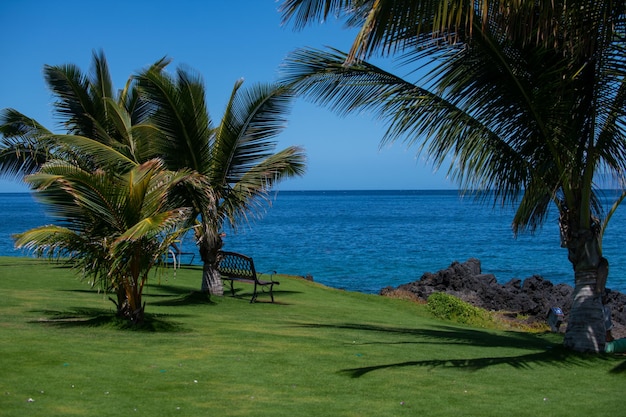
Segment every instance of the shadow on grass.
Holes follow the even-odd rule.
[[[159,292],[147,292],[142,295],[143,300],[150,300],[147,305],[160,306],[181,306],[199,304],[205,304],[214,305],[215,303],[211,301],[208,294],[198,291],[191,291],[187,288],[168,285],[158,285],[158,287],[151,287],[150,289],[157,288]],[[94,288],[84,289],[58,290],[60,291],[77,293],[96,294],[103,296],[115,297],[114,292],[107,292]],[[151,301],[156,299],[160,301]]]
[[[361,331],[379,332],[396,335],[407,335],[415,338],[411,340],[367,343],[362,344],[402,344],[406,343],[421,344],[434,344],[467,346],[491,348],[509,348],[533,350],[532,353],[510,356],[490,356],[474,358],[429,359],[367,366],[342,370],[338,372],[356,379],[371,372],[387,369],[407,367],[421,367],[432,368],[443,367],[463,369],[472,371],[479,370],[492,366],[507,365],[517,369],[527,369],[537,365],[562,367],[577,366],[589,366],[600,361],[615,361],[614,357],[606,355],[582,354],[566,349],[561,345],[548,341],[539,334],[516,332],[495,333],[487,330],[466,329],[449,326],[441,326],[429,329],[402,328],[361,324],[340,324],[336,325],[314,324],[301,324],[302,327],[334,328]],[[626,361],[612,369],[610,373],[621,373],[626,372]]]
[[[301,291],[281,290],[273,289],[274,298],[274,302],[272,303],[270,295],[268,291],[259,290],[255,303],[283,305],[291,305],[291,303],[285,301],[283,297],[302,293]],[[253,295],[253,290],[246,288],[235,288],[233,294],[230,288],[224,288],[224,296],[249,302]]]
[[[158,283],[156,284],[150,284],[146,286],[146,289],[143,294],[144,297],[157,297],[180,296],[187,295],[191,292],[194,292],[190,288],[186,288],[181,286]]]
[[[46,318],[30,321],[34,323],[58,327],[101,327],[122,330],[153,332],[175,332],[188,331],[179,323],[171,321],[168,316],[146,313],[144,322],[137,325],[117,316],[113,311],[103,309],[89,308],[76,308],[64,311],[60,311],[46,310],[37,312],[46,316]]]
[[[376,332],[399,335],[416,336],[414,340],[399,342],[373,342],[369,344],[387,344],[410,343],[420,344],[429,343],[453,344],[489,347],[515,347],[535,350],[553,346],[547,341],[536,334],[519,332],[494,333],[488,330],[465,329],[451,326],[440,326],[433,328],[406,328],[387,326],[380,326],[365,324],[322,324],[314,323],[312,324],[301,324],[302,327],[334,328],[348,330]]]
[[[167,297],[168,298],[157,301],[150,302],[150,305],[157,306],[178,306],[201,305],[215,305],[216,303],[212,301],[208,293],[199,291],[189,291],[188,289],[176,294],[170,294],[144,295],[144,297],[159,297],[163,298]]]
[[[415,361],[411,361],[346,369],[340,371],[341,374],[345,374],[353,378],[358,378],[371,372],[386,369],[398,368],[410,366],[431,368],[442,367],[449,367],[474,371],[497,365],[508,365],[517,369],[529,369],[533,366],[538,365],[563,367],[578,366],[589,366],[592,362],[606,360],[610,359],[602,355],[593,356],[575,353],[559,346],[542,352],[531,353],[523,355],[498,357],[487,357],[467,359],[439,359]]]
[[[612,374],[619,374],[626,373],[626,361],[623,361],[622,363],[614,367],[610,372]]]
[[[104,295],[109,294],[105,292],[96,288],[88,287],[89,288],[81,289],[58,289],[55,291],[64,292],[82,294],[95,294]]]

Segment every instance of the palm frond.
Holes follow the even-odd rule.
[[[83,74],[77,66],[71,64],[62,66],[44,66],[44,76],[47,84],[54,94],[56,98],[54,105],[56,117],[62,122],[65,129],[69,134],[76,134],[90,136],[93,131],[93,123],[94,117],[89,116],[95,114],[95,110],[89,94],[89,82],[87,76]]]
[[[143,239],[154,239],[167,232],[168,235],[175,231],[178,237],[187,231],[176,226],[184,223],[189,215],[189,210],[176,209],[165,212],[158,212],[149,217],[145,217],[130,227],[122,234],[118,237],[116,243],[123,241],[133,242]]]
[[[282,24],[293,22],[295,28],[299,30],[314,22],[321,22],[325,21],[330,17],[339,17],[348,13],[353,9],[354,0],[286,0],[279,6],[279,11],[282,15]]]
[[[326,105],[341,115],[360,112],[369,112],[390,123],[382,142],[384,144],[402,138],[409,145],[420,142],[419,151],[426,149],[436,166],[448,161],[448,156],[452,155],[451,169],[459,179],[467,178],[466,186],[472,188],[477,186],[484,187],[491,185],[494,178],[488,176],[479,176],[486,164],[506,166],[509,175],[513,166],[522,176],[526,165],[513,151],[512,145],[502,141],[495,130],[502,121],[508,120],[504,117],[486,125],[479,116],[468,111],[462,93],[460,100],[452,93],[450,99],[416,85],[366,62],[362,62],[349,66],[343,65],[346,55],[337,51],[299,50],[289,56],[285,63],[286,75],[284,79],[299,93],[319,104]],[[512,195],[519,191],[519,187],[506,189],[505,195]],[[493,151],[489,156],[487,150]],[[483,149],[485,154],[479,154]]]
[[[138,164],[135,159],[128,156],[130,152],[126,149],[113,142],[113,146],[105,144],[100,140],[91,139],[83,136],[67,135],[54,135],[53,137],[60,143],[72,148],[75,154],[82,155],[84,159],[87,159],[98,167],[103,168],[107,168],[112,167],[122,172]],[[120,150],[127,151],[122,153]]]
[[[0,174],[9,178],[20,178],[24,175],[35,172],[49,157],[54,152],[55,146],[50,139],[51,132],[35,120],[24,115],[16,110],[8,108],[0,111]]]
[[[43,257],[56,258],[64,256],[69,256],[79,248],[83,248],[85,242],[79,234],[68,228],[55,225],[45,225],[14,235],[15,243],[15,248],[31,252]]]
[[[218,129],[216,131],[213,153],[214,158],[212,177],[221,182],[231,184],[237,183],[247,171],[264,159],[270,157],[276,145],[274,140],[286,125],[286,115],[293,97],[292,93],[286,86],[256,85],[244,91],[240,89],[241,84],[237,83]]]
[[[249,218],[260,216],[270,204],[270,190],[278,183],[288,178],[304,175],[306,168],[306,156],[303,147],[291,146],[268,157],[255,166],[249,169],[224,197],[220,206],[220,216],[228,220],[229,224],[236,230],[239,223],[247,223]]]
[[[98,113],[106,113],[104,99],[113,98],[115,94],[107,61],[103,51],[101,50],[97,52],[94,50],[92,57],[93,61],[92,65],[93,65],[89,82],[89,91],[91,94],[91,101],[94,105],[94,109],[99,109]]]
[[[163,134],[156,138],[155,148],[160,150],[162,157],[166,159],[169,167],[176,169],[186,167],[194,169],[200,172],[205,172],[210,159],[210,147],[211,123],[204,98],[205,92],[200,78],[181,70],[177,72],[176,80],[156,67],[142,73],[137,76],[139,85],[146,100],[150,102],[154,109],[152,119],[155,125]]]
[[[102,171],[90,172],[65,161],[48,161],[38,173],[26,177],[26,181],[32,185],[38,192],[34,195],[43,202],[52,216],[57,218],[66,226],[78,231],[94,230],[105,228],[118,230],[122,228],[122,221],[116,208],[120,205],[120,190],[114,186],[115,179]]]

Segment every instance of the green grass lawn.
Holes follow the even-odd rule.
[[[255,305],[248,302],[251,286],[243,285],[238,297],[217,298],[209,302],[191,292],[200,286],[201,270],[190,268],[174,273],[170,270],[153,279],[145,293],[146,311],[154,326],[154,331],[121,330],[112,319],[115,305],[77,278],[71,270],[37,260],[0,257],[0,416],[8,416],[340,416],[617,416],[626,414],[626,356],[572,354],[561,349],[560,335],[485,330],[432,319],[425,306],[406,301],[331,289],[292,277],[278,277],[282,284],[275,289],[276,305],[263,293]]]

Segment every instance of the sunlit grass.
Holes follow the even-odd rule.
[[[251,286],[240,284],[237,296],[208,300],[194,291],[200,287],[200,269],[169,270],[146,289],[147,312],[151,325],[140,331],[127,330],[114,319],[115,307],[108,299],[77,279],[70,270],[35,260],[0,257],[0,414],[4,416],[192,416],[211,415],[234,416],[389,416],[402,415],[455,416],[620,415],[624,410],[621,396],[626,388],[626,360],[619,356],[576,355],[562,350],[559,335],[487,330],[434,319],[425,306],[410,301],[335,290],[292,277],[280,276],[281,285],[275,289],[276,304],[268,303],[269,295],[261,294],[259,303],[249,304]]]

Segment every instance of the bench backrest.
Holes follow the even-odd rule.
[[[221,251],[218,255],[218,270],[220,274],[227,277],[248,279],[257,280],[254,264],[252,258],[246,256],[235,252],[231,252]]]

